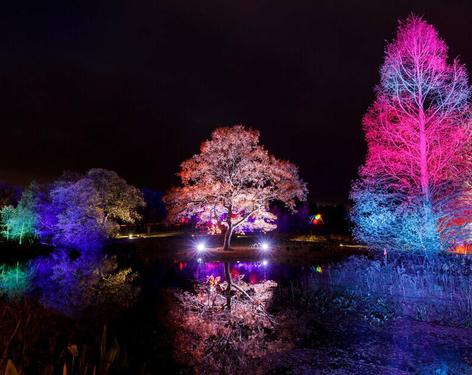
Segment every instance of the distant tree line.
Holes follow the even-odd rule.
[[[129,184],[115,172],[103,169],[91,169],[84,174],[66,172],[57,180],[52,183],[43,185],[33,183],[23,191],[16,205],[10,204],[3,207],[0,212],[2,227],[2,234],[6,239],[15,240],[21,243],[37,239],[43,242],[56,246],[65,246],[80,249],[87,249],[101,245],[105,239],[112,237],[118,233],[120,223],[134,223],[141,218],[141,210],[146,206],[142,192]]]

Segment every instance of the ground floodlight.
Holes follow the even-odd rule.
[[[267,242],[263,242],[261,246],[262,250],[268,250],[269,248],[269,244]]]
[[[202,243],[198,243],[196,247],[197,251],[202,252],[200,251],[204,251],[206,247],[205,244],[201,242]]]

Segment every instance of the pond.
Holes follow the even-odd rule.
[[[190,288],[195,283],[205,283],[210,276],[224,278],[224,263],[220,261],[206,261],[201,258],[193,259],[162,259],[144,269],[139,265],[135,266],[120,262],[117,256],[95,252],[80,255],[66,250],[58,250],[51,254],[21,263],[10,265],[0,265],[0,293],[11,298],[23,295],[38,299],[42,305],[73,317],[79,316],[87,307],[113,303],[120,304],[123,309],[129,308],[141,296],[145,298],[163,288],[171,288],[175,287]],[[320,265],[292,265],[281,263],[265,258],[253,261],[235,261],[230,263],[230,271],[233,279],[242,280],[247,283],[254,284],[270,280],[283,284],[305,277],[313,272],[323,272]]]
[[[172,290],[193,290],[196,284],[204,285],[210,276],[224,278],[224,263],[197,258],[189,259],[169,257],[147,262],[128,255],[98,252],[83,254],[57,249],[51,254],[20,263],[0,266],[0,292],[4,319],[0,327],[2,335],[13,330],[16,321],[29,322],[30,326],[25,326],[24,341],[29,340],[30,344],[13,340],[8,350],[15,362],[30,370],[33,363],[42,368],[51,363],[60,367],[63,362],[71,363],[70,353],[64,349],[75,345],[80,348],[99,348],[104,326],[110,340],[116,340],[122,353],[126,353],[126,364],[116,365],[116,373],[136,373],[145,369],[145,373],[193,373],[195,368],[175,361],[175,350],[179,344],[176,323],[172,321],[173,312],[177,307]],[[230,267],[232,278],[254,286],[273,280],[278,284],[274,291],[288,290],[286,294],[276,292],[274,299],[276,305],[273,314],[282,321],[281,327],[293,331],[294,340],[283,353],[271,354],[271,366],[261,370],[279,373],[406,373],[472,374],[472,362],[468,348],[472,347],[471,330],[441,326],[399,317],[372,325],[371,316],[366,320],[366,311],[378,320],[379,306],[371,306],[366,310],[361,303],[337,294],[327,303],[324,288],[326,281],[340,273],[352,283],[346,268],[341,269],[334,264],[286,264],[267,257],[251,261],[233,261]],[[24,361],[19,354],[30,350],[32,358]],[[354,263],[356,270],[364,266],[360,263]],[[269,366],[267,361],[257,366]],[[5,311],[15,310],[14,314]]]

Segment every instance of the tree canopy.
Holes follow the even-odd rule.
[[[213,131],[210,139],[203,142],[200,149],[200,153],[183,162],[179,174],[183,186],[173,188],[164,198],[168,211],[169,221],[177,222],[183,218],[196,218],[196,224],[204,227],[214,233],[225,232],[224,248],[229,248],[232,234],[258,230],[265,232],[275,229],[275,215],[270,212],[269,203],[275,200],[283,202],[293,212],[297,201],[306,199],[307,189],[305,184],[298,175],[298,168],[290,162],[276,159],[259,143],[259,132],[240,125],[230,127],[221,127]]]
[[[0,212],[1,220],[3,227],[2,233],[5,238],[9,240],[15,240],[22,244],[25,239],[34,239],[37,235],[37,226],[38,220],[35,208],[36,202],[33,192],[29,187],[22,193],[21,198],[16,206],[9,205],[2,208]]]
[[[354,183],[351,194],[354,204],[352,215],[354,226],[354,236],[359,240],[375,247],[380,247],[426,251],[438,251],[451,245],[462,237],[463,232],[457,225],[457,218],[464,215],[467,209],[462,198],[465,192],[467,173],[471,170],[470,155],[471,130],[470,123],[470,92],[465,67],[456,60],[448,62],[446,44],[438,35],[434,27],[417,17],[412,16],[399,25],[396,39],[387,45],[385,61],[381,69],[381,81],[376,90],[376,100],[365,116],[363,122],[368,148],[365,164],[360,169],[360,179]]]
[[[133,223],[141,217],[139,211],[145,205],[142,193],[136,188],[130,185],[115,172],[103,169],[91,169],[84,175],[67,175],[52,184],[44,195],[39,206],[40,227],[41,238],[51,241],[55,244],[80,248],[97,247],[104,239],[114,235],[119,231],[119,223]]]

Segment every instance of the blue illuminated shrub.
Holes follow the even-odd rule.
[[[424,208],[419,202],[412,202],[408,204],[397,204],[392,194],[380,190],[357,185],[351,193],[351,198],[356,202],[351,212],[351,220],[353,224],[353,236],[356,241],[366,244],[373,249],[430,253],[436,253],[445,247],[441,242],[437,228],[441,215],[430,209]]]

